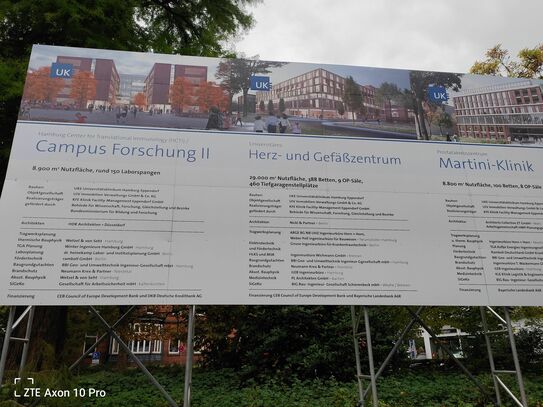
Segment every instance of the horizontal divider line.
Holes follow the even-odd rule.
[[[358,220],[381,221],[392,221],[405,222],[410,221],[407,219],[396,219],[374,218],[341,218],[335,217],[337,218],[315,217],[310,217],[288,216],[277,216],[255,215],[249,215],[249,217],[254,218],[269,218],[292,219],[307,219],[330,220]]]
[[[69,230],[78,231],[103,231],[126,232],[145,232],[168,233],[189,233],[202,234],[206,232],[202,231],[185,231],[163,230],[146,230],[116,229],[95,229],[73,228],[32,228],[24,227],[20,230],[62,230],[71,231]]]
[[[163,219],[165,220],[159,219],[115,219],[95,218],[91,218],[69,217],[50,217],[28,216],[23,216],[22,219],[66,219],[85,220],[108,221],[140,221],[163,222],[172,222],[195,223],[202,223],[206,222],[202,220],[177,220]]]

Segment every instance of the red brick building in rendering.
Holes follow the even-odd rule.
[[[320,118],[327,119],[337,119],[342,117],[338,112],[339,107],[343,104],[344,94],[345,78],[339,75],[324,69],[319,68],[306,73],[272,85],[271,91],[256,91],[256,102],[258,106],[262,100],[267,108],[270,99],[277,109],[281,98],[285,103],[285,111],[288,115]],[[376,102],[376,88],[371,85],[360,85],[363,101],[363,112],[354,114],[362,119],[373,120],[385,118],[385,108]],[[397,121],[409,121],[407,109],[397,106],[388,107],[387,116]],[[350,117],[351,113],[346,111],[343,117]]]
[[[94,99],[87,101],[97,106],[101,105],[108,106],[115,105],[117,95],[119,90],[120,81],[120,77],[117,71],[114,61],[111,59],[106,59],[63,56],[58,56],[55,62],[63,64],[71,64],[73,67],[73,73],[74,75],[81,71],[91,72],[96,80],[96,91]],[[71,84],[73,79],[64,79],[65,83],[65,87],[61,91],[57,97],[57,102],[66,105],[73,103],[70,95],[71,91]]]
[[[175,65],[163,63],[155,63],[151,69],[145,80],[145,94],[149,108],[161,109],[164,111],[171,109],[170,100],[170,88],[177,78],[181,77],[187,79],[196,90],[202,83],[207,81],[207,66],[179,65]],[[193,105],[188,107],[188,110],[198,111],[198,107],[195,100]]]

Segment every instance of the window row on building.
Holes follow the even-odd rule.
[[[285,102],[286,113],[290,115],[327,118],[338,118],[342,116],[339,112],[341,106],[345,107],[343,103],[346,79],[339,75],[321,68],[311,71],[272,85],[271,92],[256,92],[256,101],[259,105],[262,101],[266,107],[271,102],[277,108],[281,99]],[[377,106],[375,99],[376,88],[370,85],[360,85],[364,107],[364,112],[356,112],[357,116],[363,114],[365,118],[374,119],[382,116],[396,120],[408,120],[407,108],[404,113],[398,113],[394,116],[391,112],[392,109],[403,109],[397,106]]]
[[[462,137],[493,138],[525,142],[532,142],[540,140],[543,136],[543,85],[539,82],[530,80],[490,86],[477,89],[472,89],[460,93],[453,98],[457,120],[457,126],[458,134]]]

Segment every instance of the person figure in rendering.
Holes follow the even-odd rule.
[[[236,119],[234,125],[236,125],[237,126],[239,122],[239,126],[242,127],[243,127],[243,124],[240,113],[238,112],[236,116]]]
[[[76,123],[86,123],[87,116],[82,115],[80,112],[75,113]]]
[[[20,113],[21,118],[24,119],[30,120],[30,105],[25,104],[25,105],[22,106]]]
[[[220,116],[218,107],[212,106],[210,109],[207,123],[205,129],[208,130],[213,129],[217,129],[217,130],[221,128],[220,123]]]
[[[292,134],[301,134],[301,128],[299,122],[295,121],[293,125],[292,123],[291,130]]]
[[[284,112],[281,117],[279,119],[279,129],[280,133],[286,133],[287,128],[290,127],[290,123],[286,114]]]
[[[277,126],[279,122],[278,118],[276,116],[273,112],[269,112],[269,115],[266,121],[267,128],[267,132],[270,133],[277,133]]]
[[[256,132],[263,133],[265,129],[266,126],[265,123],[260,115],[258,115],[255,117],[254,126],[254,131]]]

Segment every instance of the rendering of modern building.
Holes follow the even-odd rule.
[[[203,82],[207,81],[207,66],[176,65],[161,63],[155,63],[144,81],[145,85],[145,92],[147,103],[150,108],[159,108],[165,111],[171,109],[170,100],[170,88],[177,78],[181,77],[186,79],[196,88]],[[188,110],[194,111],[198,111],[199,107],[195,103],[194,106],[188,106]]]
[[[457,94],[453,99],[457,121],[458,133],[460,137],[467,137],[517,141],[530,143],[543,140],[543,85],[537,81],[529,80],[524,80],[518,82],[496,85],[463,91]]]
[[[145,81],[146,75],[122,74],[121,72],[120,77],[120,82],[119,93],[117,99],[117,103],[128,105],[133,104],[135,96],[139,93],[145,94]]]
[[[169,94],[170,84],[173,83],[171,71],[172,71],[172,65],[163,63],[155,63],[145,79],[145,94],[148,105],[165,105],[169,104]]]
[[[344,77],[321,68],[320,68],[272,85],[270,92],[256,91],[256,104],[259,105],[263,100],[267,108],[270,99],[277,109],[280,99],[284,100],[287,114],[298,116],[330,118],[339,118],[338,107],[343,101],[345,81]],[[375,101],[376,88],[370,85],[360,85],[365,109],[364,118],[374,119],[379,117],[382,107],[377,105]]]
[[[66,86],[60,92],[57,98],[57,102],[64,104],[69,104],[73,102],[71,95],[71,87],[74,75],[81,71],[92,72],[96,82],[96,90],[94,99],[87,101],[97,106],[100,105],[109,106],[115,104],[120,82],[120,78],[113,59],[97,59],[78,57],[58,56],[56,62],[64,64],[71,64],[73,67],[73,72],[72,79],[65,79]]]

